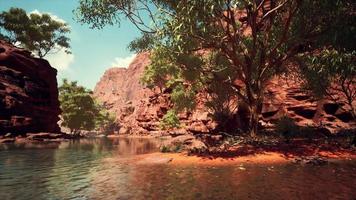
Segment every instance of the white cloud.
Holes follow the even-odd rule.
[[[136,54],[132,54],[132,55],[125,57],[117,57],[115,58],[113,63],[110,65],[113,67],[118,67],[127,68],[129,66],[136,56]]]
[[[74,57],[76,57],[72,54],[68,54],[64,51],[66,50],[62,48],[61,50],[55,53],[46,55],[45,58],[46,59],[48,60],[52,67],[56,68],[59,71],[63,71],[68,69],[70,65],[74,60]]]
[[[52,19],[58,21],[62,23],[66,23],[66,21],[51,13],[45,12],[41,12],[36,9],[32,11],[28,14],[36,14],[41,15],[45,13],[46,14],[50,15]]]

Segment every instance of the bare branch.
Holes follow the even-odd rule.
[[[267,18],[268,16],[279,9],[286,4],[289,0],[287,0],[283,2],[277,6],[266,13],[262,18],[263,19]]]

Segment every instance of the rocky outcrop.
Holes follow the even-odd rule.
[[[57,72],[46,60],[32,57],[30,52],[17,48],[3,41],[0,41],[0,135],[10,132],[16,134],[43,132],[59,132],[59,127],[57,124],[60,112],[58,97],[58,93],[56,76]]]
[[[263,107],[262,119],[266,122],[274,122],[281,117],[286,116],[294,120],[298,126],[302,126],[319,127],[328,129],[331,133],[336,132],[342,129],[347,129],[356,128],[356,123],[351,114],[347,105],[337,103],[327,98],[323,99],[315,99],[310,92],[303,90],[300,81],[289,77],[276,77],[271,81],[267,87],[267,90],[265,94],[265,99]]]
[[[161,93],[158,91],[145,88],[140,82],[140,78],[145,68],[150,62],[148,53],[140,53],[134,60],[127,69],[125,68],[112,68],[106,71],[102,78],[97,84],[94,90],[94,96],[102,102],[111,111],[116,114],[117,118],[121,125],[119,133],[122,134],[136,134],[143,135],[152,134],[161,135],[166,133],[160,130],[160,120],[164,115],[172,106],[168,92]],[[208,132],[212,129],[214,125],[208,117],[208,113],[204,110],[202,105],[199,103],[197,110],[192,113],[188,112],[182,113],[179,116],[186,129],[174,130],[174,134],[186,134],[189,132]]]
[[[137,56],[127,69],[125,68],[112,68],[106,71],[102,78],[96,85],[94,92],[94,96],[98,98],[103,102],[105,106],[119,115],[123,113],[123,107],[129,104],[133,106],[137,105],[142,99],[146,99],[153,94],[150,89],[145,89],[139,81],[144,69],[150,62],[148,53],[142,53]],[[131,112],[128,110],[124,112]]]
[[[94,90],[94,95],[106,105],[111,111],[115,112],[122,126],[120,130],[120,134],[152,134],[161,135],[167,133],[161,131],[159,126],[160,120],[163,116],[172,106],[170,99],[169,91],[158,92],[147,89],[141,85],[139,80],[146,66],[150,63],[148,53],[143,53],[138,55],[131,65],[127,69],[121,68],[114,68],[107,70]],[[291,78],[276,77],[270,81],[267,87],[261,120],[261,124],[266,127],[271,126],[281,117],[287,116],[295,120],[298,125],[303,126],[326,127],[330,132],[334,132],[344,128],[355,128],[355,123],[347,112],[342,109],[346,105],[340,105],[326,99],[318,100],[314,99],[311,95],[304,91],[298,81]],[[180,113],[179,117],[184,128],[171,131],[169,135],[182,135],[192,133],[208,133],[215,129],[217,125],[209,116],[209,112],[204,107],[204,103],[206,99],[205,95],[199,93],[198,100],[198,105],[196,111]]]
[[[201,140],[195,139],[197,138],[191,135],[182,135],[180,136],[174,137],[163,141],[161,145],[160,146],[160,151],[163,152],[176,152],[187,151],[191,153],[201,153],[205,152],[208,148],[205,143],[204,144]]]

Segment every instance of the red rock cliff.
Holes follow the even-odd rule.
[[[107,70],[95,88],[94,95],[101,101],[112,111],[115,112],[122,126],[120,133],[144,134],[155,133],[162,133],[159,128],[159,123],[160,119],[171,106],[169,94],[159,94],[143,87],[139,81],[145,67],[150,63],[148,54],[144,53],[138,55],[127,69],[121,68],[114,68]],[[351,118],[350,114],[341,109],[341,106],[325,99],[321,100],[316,100],[309,94],[302,90],[300,84],[292,79],[288,79],[277,77],[271,81],[267,87],[261,120],[261,123],[267,126],[283,116],[287,116],[293,118],[300,126],[320,126],[327,127],[331,132],[345,128],[355,127],[355,123]],[[184,125],[184,130],[178,130],[181,132],[205,133],[213,130],[216,125],[208,116],[208,112],[204,108],[205,95],[199,95],[198,102],[198,107],[194,112],[182,113],[179,116]]]
[[[121,114],[121,110],[126,103],[131,103],[132,105],[136,105],[142,99],[146,98],[152,94],[150,90],[143,87],[139,80],[143,72],[145,67],[150,63],[148,53],[143,53],[138,55],[133,61],[128,68],[112,68],[106,71],[102,78],[97,84],[94,90],[94,96],[98,98],[103,102],[104,102],[105,106],[119,115]]]
[[[56,78],[57,73],[56,69],[52,68],[46,60],[32,57],[30,52],[17,48],[3,41],[0,41],[0,135],[5,134],[9,132],[18,134],[32,132],[59,132],[59,128],[57,124],[60,112],[58,97],[57,81]]]

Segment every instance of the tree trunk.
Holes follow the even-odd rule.
[[[260,112],[259,113],[258,109],[259,111],[258,106],[259,105],[253,104],[248,107],[250,108],[249,111],[250,111],[249,116],[249,128],[250,136],[254,138],[257,136],[258,128],[258,124]]]
[[[257,137],[259,122],[260,116],[262,112],[262,106],[263,98],[261,97],[253,103],[250,103],[249,108],[249,128],[250,136],[254,138]]]
[[[350,98],[348,99],[348,103],[350,107],[350,112],[353,119],[354,120],[356,120],[356,111],[353,105],[353,100],[354,99]]]

